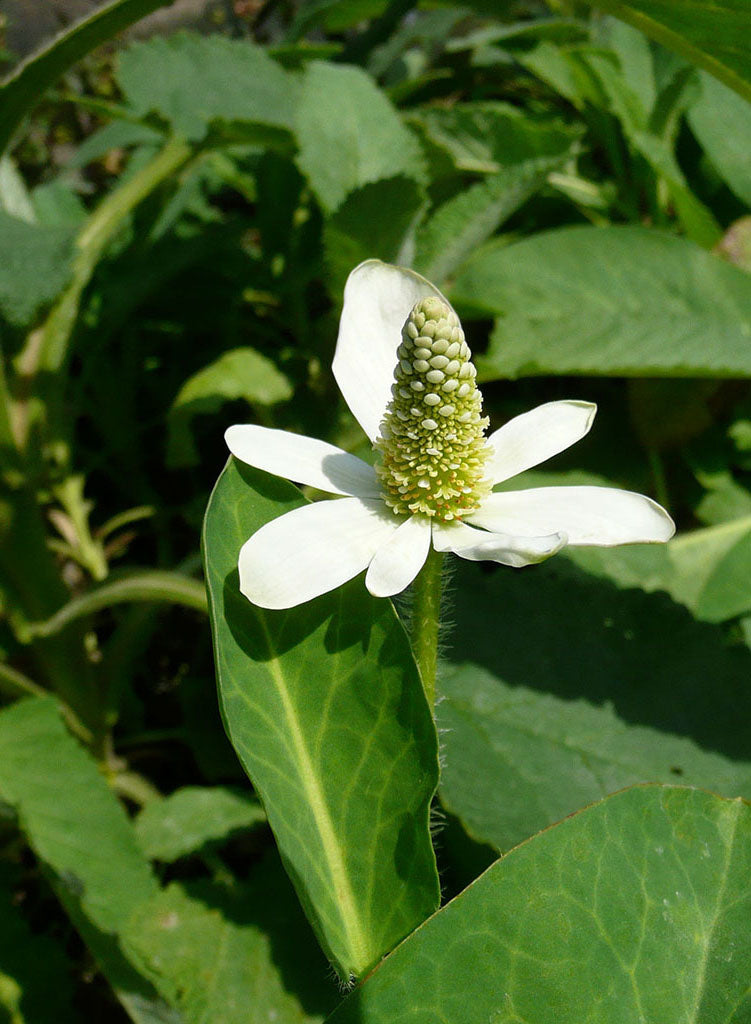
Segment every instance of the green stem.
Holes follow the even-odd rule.
[[[49,696],[48,691],[20,672],[4,662],[0,662],[0,693],[14,699],[25,696],[31,696],[44,697]]]
[[[129,771],[121,771],[110,774],[109,781],[111,786],[120,796],[129,800],[141,808],[162,798],[162,794],[146,778],[135,772]]]
[[[413,584],[412,628],[412,645],[415,658],[431,710],[435,703],[442,578],[443,554],[430,547],[426,562]]]

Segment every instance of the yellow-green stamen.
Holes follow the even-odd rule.
[[[383,462],[376,468],[384,490],[384,501],[399,515],[422,514],[448,521],[462,517],[477,509],[492,486],[482,475],[488,449],[484,433],[490,421],[482,416],[482,396],[476,384],[476,371],[458,318],[446,303],[436,297],[427,297],[416,304],[403,327],[391,400],[381,426],[381,435],[375,443]]]

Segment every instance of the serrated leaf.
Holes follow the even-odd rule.
[[[484,573],[475,566],[460,567],[457,578],[454,640],[438,688],[446,697],[437,707],[438,724],[443,730],[441,796],[474,837],[505,850],[587,803],[634,782],[686,781],[731,796],[751,796],[751,695],[744,681],[751,670],[751,655],[740,646],[728,648],[722,630],[697,621],[665,595],[615,587],[609,580],[585,575],[559,556],[555,561],[525,573]]]
[[[260,47],[246,40],[233,40],[217,34],[204,37],[184,31],[167,38],[158,36],[130,47],[120,54],[117,77],[132,112],[141,117],[153,112],[170,122],[175,132],[190,140],[198,141],[204,138],[212,122],[247,124],[288,133],[293,127],[296,91],[295,79],[286,72]]]
[[[207,883],[192,883],[184,887],[173,883],[133,917],[125,939],[131,954],[169,1002],[178,1006],[186,1024],[203,1024],[208,1021],[226,1024],[298,1024],[319,1022],[337,1001],[336,989],[328,974],[327,967],[279,865],[276,861],[255,866],[251,882],[226,889]]]
[[[117,932],[138,903],[154,894],[157,885],[148,863],[138,847],[132,828],[123,810],[91,758],[65,729],[54,700],[26,699],[0,712],[0,797],[17,810],[20,827],[38,856],[54,873],[59,884],[80,900],[83,910],[96,926],[108,932]]]
[[[0,153],[6,148],[18,124],[39,100],[47,89],[70,67],[92,50],[136,21],[165,4],[168,0],[114,0],[99,6],[93,12],[76,22],[41,49],[22,62],[0,86]]]
[[[732,90],[708,74],[701,74],[701,95],[689,110],[688,117],[692,130],[717,172],[741,200],[751,208],[751,102],[739,96]]]
[[[30,324],[39,309],[53,301],[70,279],[72,272],[73,233],[70,229],[43,227],[11,216],[0,209],[0,314],[13,325],[21,327]]]
[[[458,268],[464,260],[483,243],[546,182],[548,174],[559,166],[563,159],[563,154],[557,158],[542,158],[525,161],[506,168],[463,191],[444,203],[417,232],[414,267],[430,280],[440,284]]]
[[[492,1024],[581,1024],[585,1021],[636,1024],[649,1020],[663,1024],[742,1024],[751,1012],[751,883],[751,807],[740,801],[726,801],[704,792],[668,787],[631,788],[583,811],[510,852],[404,942],[329,1019],[330,1024],[435,1024],[467,1024],[468,1020]]]
[[[674,50],[705,69],[746,98],[751,100],[751,36],[748,31],[748,7],[744,0],[635,0],[586,0],[590,5],[615,15],[666,47]]]
[[[751,376],[751,276],[686,240],[655,231],[630,227],[574,227],[541,233],[516,244],[499,248],[488,247],[464,265],[450,294],[455,301],[485,315],[498,316],[487,353],[476,360],[479,373],[485,379],[543,374],[602,374],[628,376]]]
[[[211,787],[185,786],[164,799],[155,800],[146,805],[134,821],[136,836],[143,851],[150,859],[171,862],[197,851],[209,843],[224,840],[236,832],[250,828],[266,821],[266,816],[260,804],[248,794],[221,786]]]
[[[356,67],[313,62],[307,67],[303,78],[296,130],[300,150],[297,162],[323,207],[329,214],[340,206],[349,193],[371,182],[403,176],[422,183],[425,176],[423,157],[418,144],[384,94],[367,74]]]
[[[289,484],[231,460],[218,480],[205,517],[204,551],[221,706],[230,738],[262,801],[286,866],[320,942],[344,977],[364,972],[434,909],[438,902],[437,874],[428,831],[428,808],[437,780],[436,738],[433,723],[405,635],[389,603],[370,598],[359,580],[289,611],[267,611],[251,605],[239,592],[237,562],[240,546],[265,522],[301,504],[299,492]]]
[[[409,263],[401,253],[411,237],[410,231],[425,200],[423,189],[416,181],[402,176],[371,183],[349,194],[345,201],[325,223],[324,236],[326,259],[330,274],[329,288],[332,295],[341,296],[348,275],[355,266],[369,258],[375,258],[391,263]]]
[[[290,399],[293,391],[290,381],[270,359],[250,347],[242,347],[225,352],[219,358],[190,377],[182,386],[168,414],[167,463],[176,466],[197,463],[198,457],[189,424],[196,415],[205,415],[218,411],[225,402],[241,399],[252,405],[271,406]]]
[[[496,102],[459,104],[449,108],[432,107],[411,115],[411,121],[420,126],[432,143],[445,151],[451,158],[457,170],[485,174],[496,174],[504,167],[538,157],[558,157],[569,148],[579,135],[578,131],[559,122],[533,119],[508,104]]]

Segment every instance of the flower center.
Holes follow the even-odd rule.
[[[459,518],[476,510],[491,488],[490,482],[483,477],[483,467],[489,451],[484,434],[490,420],[482,417],[482,395],[476,384],[476,371],[458,318],[448,305],[436,297],[427,297],[416,304],[403,327],[392,393],[375,445],[383,460],[377,470],[384,492],[384,500],[396,514],[406,515],[418,513],[448,521]]]

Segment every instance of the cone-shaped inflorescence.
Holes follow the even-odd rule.
[[[482,417],[482,396],[475,382],[476,371],[457,315],[438,297],[427,297],[415,305],[403,328],[391,400],[381,426],[381,435],[375,445],[382,458],[378,471],[387,504],[399,515],[421,514],[447,521],[460,518],[476,510],[492,485],[482,476],[488,448],[484,434],[489,421]]]

